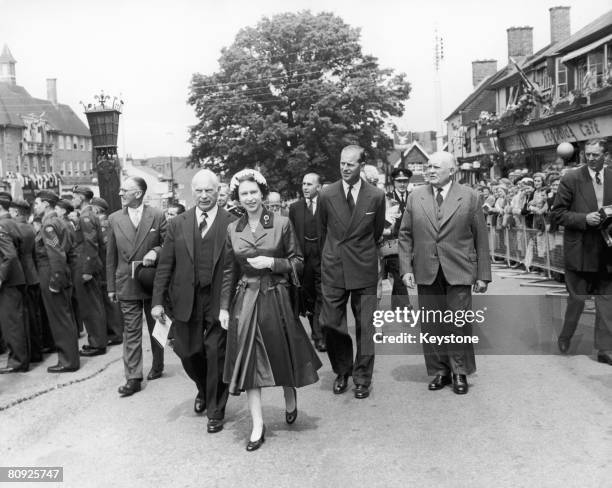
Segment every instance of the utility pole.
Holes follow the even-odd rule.
[[[434,73],[435,105],[435,118],[437,129],[437,134],[436,138],[437,142],[437,151],[441,151],[443,146],[444,136],[443,138],[444,130],[442,116],[442,101],[440,75],[439,73],[440,65],[444,58],[444,50],[443,39],[439,34],[437,28],[435,29],[434,48]]]
[[[176,201],[175,188],[174,174],[173,167],[173,158],[171,154],[170,157],[170,162],[171,182],[171,203],[175,203]]]

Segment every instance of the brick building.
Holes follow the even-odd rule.
[[[55,79],[47,79],[47,99],[39,99],[31,96],[24,87],[18,85],[15,71],[16,60],[5,45],[0,57],[0,178],[4,180],[17,176],[21,179],[35,175],[34,181],[47,181],[49,175],[74,176],[86,177],[92,174],[92,142],[89,128],[68,105],[58,103]]]

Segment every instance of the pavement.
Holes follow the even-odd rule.
[[[193,413],[195,389],[183,371],[177,356],[167,347],[164,377],[144,384],[144,390],[128,398],[119,398],[116,388],[124,382],[120,346],[111,347],[106,355],[83,360],[81,370],[68,374],[47,374],[46,367],[56,362],[53,355],[27,373],[0,376],[0,466],[63,466],[64,481],[46,486],[78,487],[241,487],[264,486],[285,487],[360,486],[383,487],[612,487],[612,367],[595,362],[592,349],[592,318],[587,314],[580,330],[582,351],[566,356],[542,350],[531,354],[490,354],[477,356],[478,372],[470,377],[470,394],[457,396],[448,388],[430,393],[422,356],[415,354],[377,354],[371,396],[357,401],[350,390],[340,396],[331,393],[334,376],[325,353],[318,383],[298,390],[298,420],[291,426],[284,423],[284,403],[280,387],[263,390],[266,441],[260,450],[249,454],[244,450],[251,426],[245,395],[229,398],[224,431],[217,434],[206,434],[206,417]],[[554,282],[538,282],[538,277],[497,268],[488,294],[508,297],[549,296],[554,308],[563,301]],[[145,345],[145,375],[152,358],[148,341]],[[511,313],[503,327],[514,326]]]

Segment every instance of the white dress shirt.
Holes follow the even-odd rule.
[[[448,182],[448,183],[441,187],[442,189],[441,193],[443,200],[445,200],[452,184],[452,180]],[[437,197],[438,193],[438,188],[434,187],[433,186],[434,192],[434,201]]]
[[[138,228],[138,226],[142,217],[143,209],[145,204],[141,204],[140,206],[136,208],[128,207],[128,214],[135,228]]]
[[[589,168],[588,169],[591,178],[595,193],[597,201],[598,207],[599,208],[603,207],[603,203],[604,175],[605,174],[604,167],[599,171],[600,183],[597,183],[596,178],[596,172]]]
[[[204,216],[204,212],[200,208],[196,207],[196,217],[197,223],[199,228],[200,223],[205,219],[207,224],[206,228],[201,232],[201,236],[203,239],[208,231],[212,226],[217,215],[218,207],[219,206],[215,205],[211,209],[206,212],[207,216],[206,219]]]
[[[357,198],[359,193],[362,182],[361,178],[359,178],[357,182],[353,185],[352,186],[351,193],[353,197],[353,200],[356,206],[357,202]],[[342,180],[342,181],[345,197],[348,198],[349,184]]]
[[[310,204],[311,202],[311,211],[313,215],[316,213],[316,209],[318,197],[318,195],[311,199],[307,199],[306,205],[308,209],[309,202]]]

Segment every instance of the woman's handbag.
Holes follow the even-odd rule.
[[[290,291],[291,302],[293,309],[295,317],[299,320],[299,315],[306,315],[306,309],[304,301],[303,292],[303,288],[294,262],[290,260],[291,267],[290,280]]]

